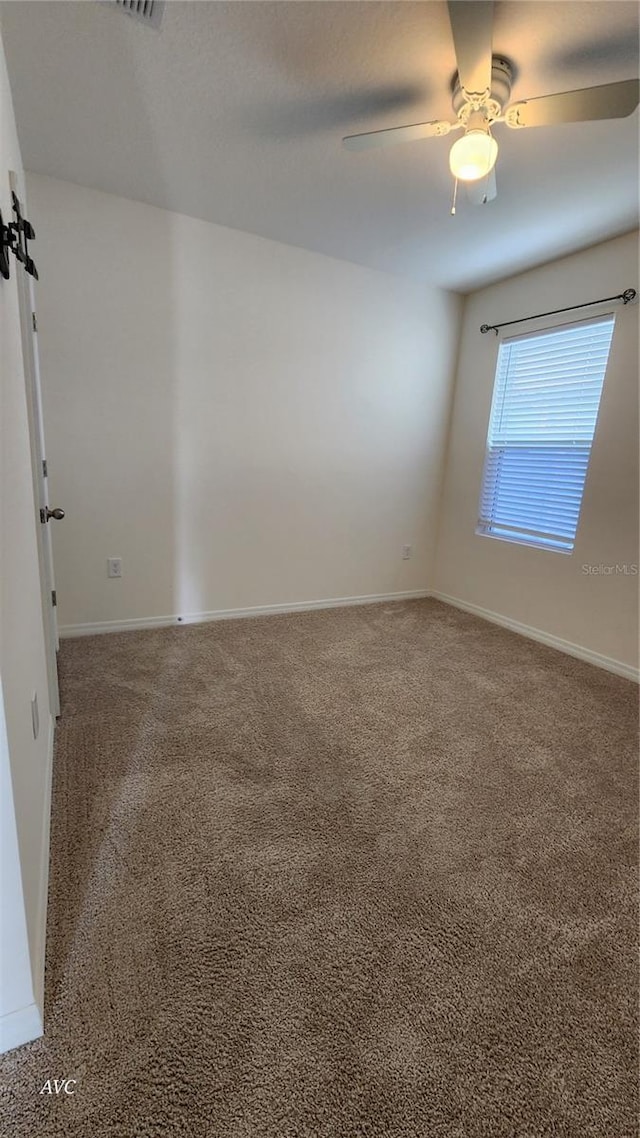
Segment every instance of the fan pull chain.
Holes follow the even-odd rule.
[[[455,216],[456,212],[456,205],[458,186],[458,180],[456,177],[455,181],[452,204],[450,212],[451,216]]]

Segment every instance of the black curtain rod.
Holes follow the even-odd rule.
[[[625,305],[636,299],[636,290],[631,288],[618,295],[604,298],[597,300],[531,316],[525,317],[495,325],[482,324],[479,331],[484,334],[492,330],[498,335],[498,330],[504,327],[544,317],[571,311],[613,301],[622,301]]]

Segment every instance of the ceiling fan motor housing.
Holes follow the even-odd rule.
[[[510,100],[513,71],[511,64],[502,56],[492,55],[491,88],[488,94],[483,93],[477,97],[470,98],[461,85],[457,71],[452,82],[453,91],[452,98],[452,103],[454,111],[461,122],[466,125],[468,119],[473,112],[482,111],[486,120],[489,125],[501,116],[504,108]]]

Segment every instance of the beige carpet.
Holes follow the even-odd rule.
[[[15,1138],[183,1136],[187,1138],[628,1138],[635,1137],[637,709],[635,685],[430,600],[92,638],[62,643],[62,704],[56,755],[47,981],[47,1037],[1,1059],[3,1133]],[[47,1077],[77,1079],[74,1097],[38,1095]]]

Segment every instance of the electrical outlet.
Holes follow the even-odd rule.
[[[39,718],[38,699],[37,692],[34,691],[32,696],[31,703],[32,725],[33,735],[34,739],[38,739],[39,729]]]
[[[402,559],[406,560],[412,558],[412,547],[409,543],[402,546]]]
[[[107,559],[108,577],[113,578],[122,578],[122,559],[118,557],[112,557]]]

